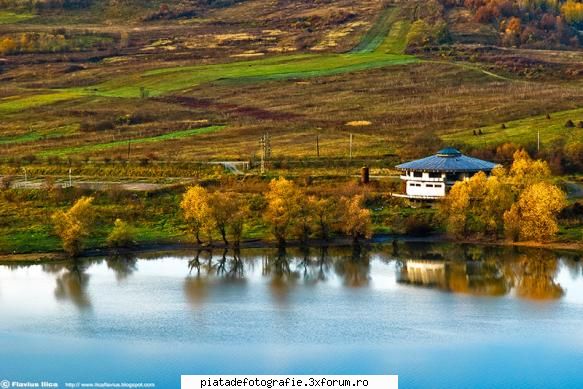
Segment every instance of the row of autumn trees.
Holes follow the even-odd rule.
[[[269,189],[265,195],[266,205],[262,213],[263,219],[280,246],[285,245],[286,241],[291,238],[306,243],[311,236],[326,240],[334,233],[340,233],[350,236],[355,243],[364,238],[372,237],[372,226],[371,213],[364,205],[364,196],[360,195],[336,198],[323,198],[307,195],[304,190],[285,178],[280,178],[270,181]],[[220,235],[225,244],[239,246],[244,230],[252,215],[249,204],[241,194],[230,192],[210,192],[198,185],[189,188],[183,196],[180,205],[185,220],[198,244],[202,244],[204,238],[212,245],[214,235]],[[61,240],[63,248],[69,255],[74,256],[81,252],[83,243],[91,234],[94,225],[95,211],[93,204],[93,197],[81,197],[70,209],[57,211],[51,216],[55,232]],[[135,230],[124,221],[117,219],[107,238],[107,244],[111,247],[128,247],[135,243]]]
[[[357,243],[359,239],[372,237],[372,223],[370,211],[364,207],[364,197],[360,195],[338,198],[322,198],[308,194],[293,182],[284,178],[271,180],[267,193],[265,193],[266,207],[263,213],[263,219],[280,246],[284,245],[288,239],[293,238],[305,243],[313,236],[326,240],[335,232],[343,233],[349,236]],[[218,192],[210,193],[204,188],[198,185],[189,188],[180,203],[185,219],[197,242],[201,245],[203,236],[212,244],[213,233],[219,233],[225,244],[230,245],[229,238],[236,247],[241,239],[246,221],[250,216],[249,205],[239,194],[228,192]]]
[[[452,188],[444,201],[440,204],[439,213],[448,233],[458,238],[479,237],[489,237],[495,239],[504,236],[513,241],[544,241],[554,236],[559,230],[557,218],[560,212],[567,204],[564,192],[550,181],[551,173],[548,164],[541,160],[533,160],[523,149],[514,153],[514,162],[508,170],[501,167],[494,169],[490,177],[483,173],[476,174],[470,180],[457,182]]]

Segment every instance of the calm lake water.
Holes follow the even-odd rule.
[[[104,258],[54,264],[19,266],[0,266],[0,379],[71,381],[124,381],[155,382],[158,388],[179,388],[180,374],[399,374],[401,388],[560,388],[583,387],[583,261],[575,254],[539,250],[418,243],[385,244],[361,251],[345,248],[300,250],[250,249],[235,253],[229,251],[164,253],[139,255],[135,258]]]

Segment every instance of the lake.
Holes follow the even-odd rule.
[[[399,374],[400,388],[514,388],[583,387],[583,262],[578,254],[543,250],[466,245],[390,242],[359,250],[348,247],[297,249],[245,249],[238,253],[231,251],[176,252],[139,254],[134,257],[99,258],[59,263],[0,266],[0,379],[95,382],[112,381],[156,382],[157,388],[179,388],[180,374]]]

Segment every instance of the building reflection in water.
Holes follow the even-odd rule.
[[[398,279],[400,283],[430,287],[434,287],[448,292],[488,296],[502,296],[514,291],[518,297],[530,299],[555,299],[561,297],[564,293],[562,286],[555,281],[558,270],[558,260],[553,254],[543,255],[533,257],[522,255],[512,260],[451,261],[439,259],[412,259],[401,261],[401,266],[398,267]]]

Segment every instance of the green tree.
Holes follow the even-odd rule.
[[[94,215],[94,210],[92,205],[93,197],[82,197],[67,211],[60,210],[54,213],[51,218],[54,226],[55,231],[61,240],[63,248],[69,255],[74,256],[78,255],[82,248],[83,239],[89,235],[91,223]]]

